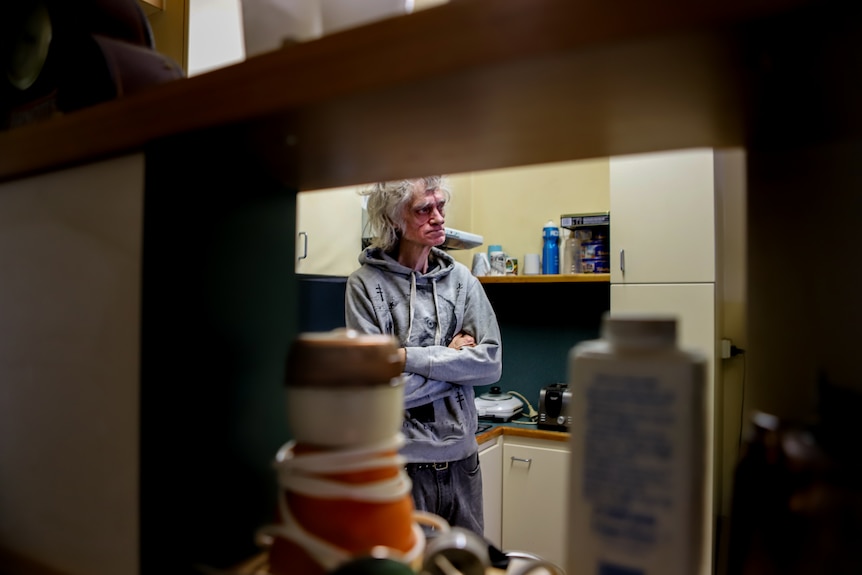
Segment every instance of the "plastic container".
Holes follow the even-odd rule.
[[[560,230],[550,219],[545,225],[543,230],[542,274],[559,274],[559,246]]]
[[[573,274],[582,273],[581,264],[582,259],[581,246],[581,242],[573,230],[566,239],[565,246],[564,257],[565,264],[563,267],[563,274]]]
[[[599,234],[582,241],[581,246],[581,269],[583,273],[609,273],[609,251],[608,242],[606,236]]]
[[[690,575],[709,571],[703,539],[706,503],[706,359],[702,354],[680,350],[676,344],[676,319],[668,316],[617,314],[603,318],[601,339],[578,343],[569,354],[569,388],[572,393],[571,454],[567,575],[631,574],[644,575]]]

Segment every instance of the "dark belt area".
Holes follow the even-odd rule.
[[[430,463],[410,463],[406,464],[405,468],[409,471],[424,470],[422,469],[444,470],[449,468],[449,462],[432,462]]]

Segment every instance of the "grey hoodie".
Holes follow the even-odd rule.
[[[411,462],[438,462],[461,460],[477,451],[475,436],[477,421],[473,386],[492,384],[499,380],[502,368],[501,338],[495,314],[481,284],[468,269],[437,248],[432,248],[427,273],[423,274],[402,265],[378,248],[368,248],[358,256],[362,266],[348,278],[346,289],[346,327],[365,333],[394,335],[406,350],[405,381],[405,416],[402,431],[408,440],[401,453]],[[446,347],[461,330],[473,336],[477,346],[459,350]]]

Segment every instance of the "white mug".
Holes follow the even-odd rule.
[[[565,575],[565,571],[559,566],[532,553],[520,551],[507,551],[506,554],[509,560],[509,563],[505,575]]]
[[[511,274],[514,272],[514,260],[503,251],[495,251],[490,253],[490,262],[491,270],[490,275],[501,276]]]
[[[487,254],[483,252],[474,254],[472,266],[472,274],[477,277],[489,275],[491,271],[490,263]]]
[[[565,575],[564,571],[554,563],[543,560],[525,560],[518,559],[511,560],[506,571],[506,575]]]
[[[523,273],[525,275],[536,275],[540,274],[541,267],[540,262],[540,256],[536,253],[531,254],[527,254],[524,256]]]

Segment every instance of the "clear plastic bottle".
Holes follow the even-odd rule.
[[[676,346],[676,319],[668,316],[617,314],[603,318],[601,339],[579,343],[570,351],[569,385],[572,395],[571,455],[567,573],[571,575],[594,575],[598,573],[636,573],[644,575],[690,575],[708,571],[705,540],[706,494],[706,358],[701,354],[682,350]]]
[[[581,273],[581,243],[575,230],[571,230],[566,238],[564,256],[565,265],[563,267],[563,273],[568,274],[574,274]]]
[[[542,274],[560,274],[559,257],[559,246],[560,230],[550,219],[545,225],[543,229],[543,239]]]

